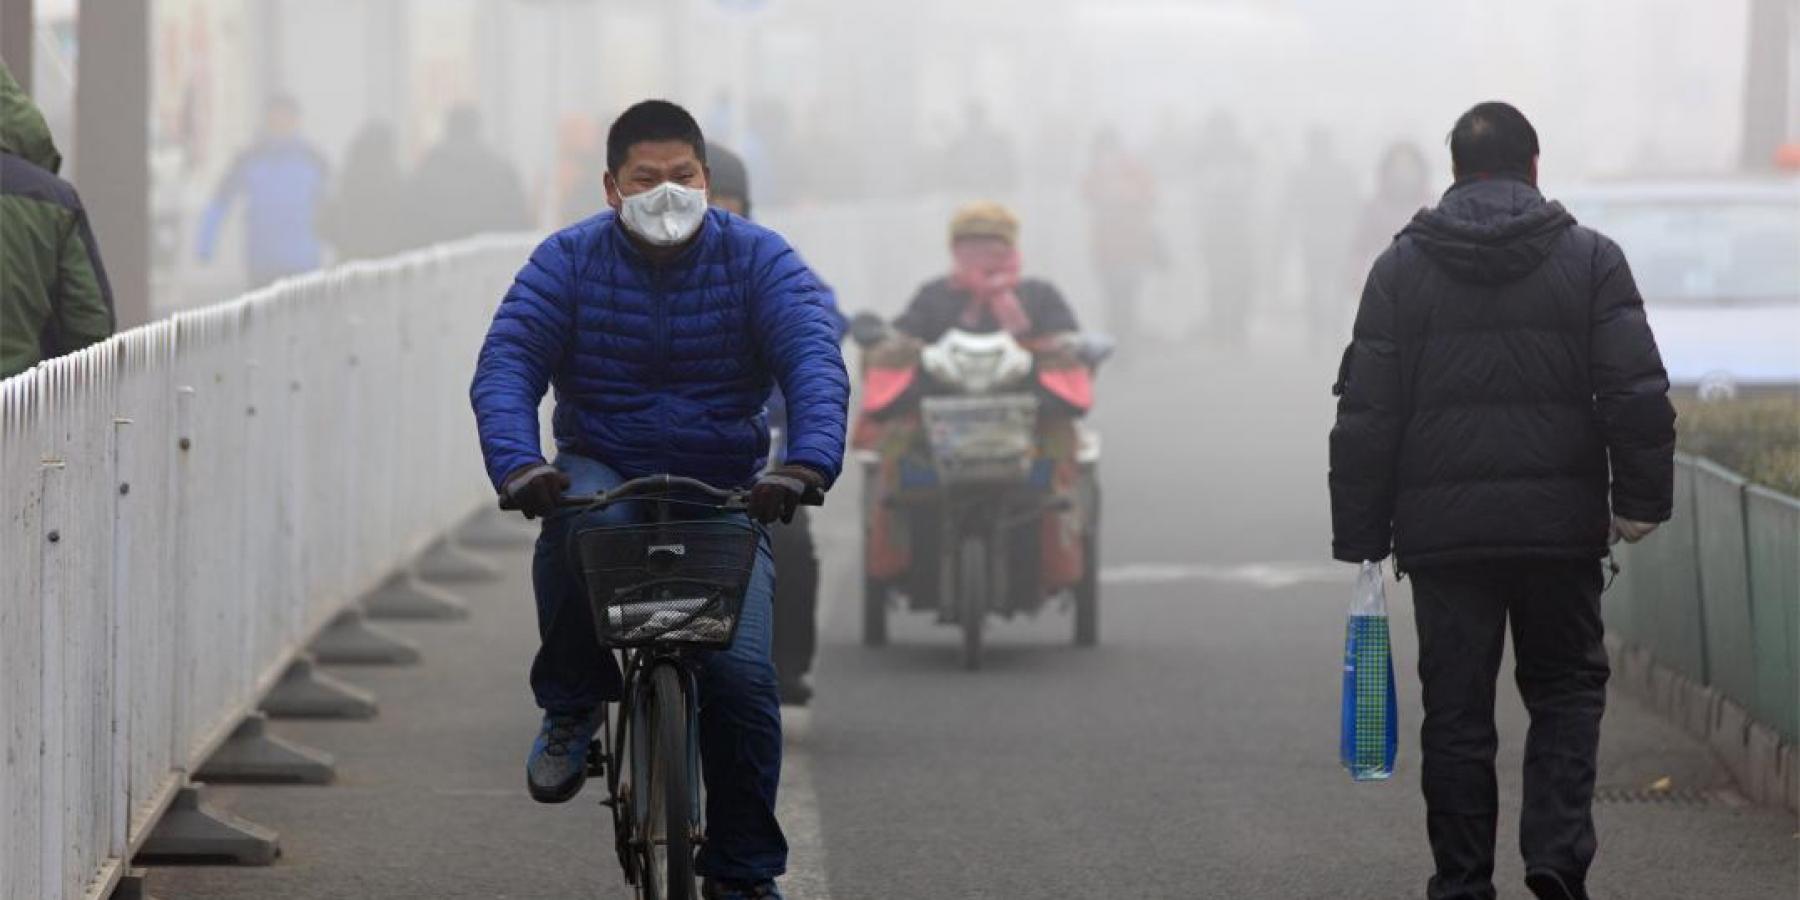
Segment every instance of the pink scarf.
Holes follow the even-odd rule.
[[[968,292],[970,299],[959,319],[963,328],[974,329],[985,328],[984,313],[1002,328],[1017,337],[1030,331],[1032,324],[1015,292],[1020,282],[1021,256],[1015,247],[994,241],[964,241],[953,245],[953,269],[950,280],[953,287]]]

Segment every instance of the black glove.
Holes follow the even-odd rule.
[[[503,487],[500,500],[500,509],[521,511],[528,520],[546,516],[556,509],[557,502],[571,484],[570,477],[547,462],[519,468],[508,476]]]
[[[752,489],[748,503],[748,514],[757,521],[766,524],[779,520],[784,523],[790,523],[807,494],[816,494],[823,491],[825,479],[822,475],[802,465],[781,465],[760,476]]]

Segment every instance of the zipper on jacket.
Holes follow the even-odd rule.
[[[653,391],[659,398],[657,413],[660,422],[659,435],[659,449],[661,457],[661,471],[669,472],[671,451],[670,436],[673,424],[669,417],[669,405],[666,398],[667,364],[669,354],[667,328],[668,310],[667,271],[665,267],[652,263],[652,267],[653,377]]]

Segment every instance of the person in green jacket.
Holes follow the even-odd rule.
[[[43,116],[0,61],[0,379],[25,371],[44,359],[70,353],[109,337],[116,328],[112,298],[95,239],[75,188],[56,175],[61,160]]]

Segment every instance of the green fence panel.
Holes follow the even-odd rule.
[[[1779,731],[1789,741],[1800,740],[1800,500],[1757,486],[1748,487],[1745,495],[1750,584],[1757,673],[1757,693],[1752,708],[1756,718]]]
[[[1694,467],[1694,506],[1699,552],[1699,571],[1705,635],[1708,683],[1728,698],[1748,708],[1757,698],[1755,641],[1752,617],[1745,526],[1744,495],[1746,480],[1709,460],[1699,460]]]
[[[1648,646],[1650,638],[1643,623],[1644,594],[1655,581],[1655,573],[1644,571],[1655,564],[1653,554],[1639,554],[1634,547],[1621,544],[1613,548],[1615,560],[1619,567],[1617,574],[1611,576],[1611,582],[1602,597],[1603,618],[1608,631],[1640,645]]]
[[[1697,526],[1695,506],[1695,469],[1692,460],[1678,455],[1674,476],[1674,502],[1672,519],[1634,548],[1632,559],[1650,564],[1641,568],[1633,583],[1647,587],[1639,596],[1641,604],[1638,618],[1647,638],[1646,642],[1658,661],[1703,684],[1708,683],[1705,630],[1700,593]]]

